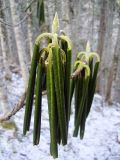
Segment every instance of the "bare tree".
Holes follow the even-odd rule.
[[[112,100],[116,100],[114,101],[120,102],[120,24],[119,22],[119,27],[118,31],[116,44],[115,46],[113,58],[111,68],[111,70],[109,74],[109,79],[107,89],[107,93],[106,98],[110,103],[111,101]]]
[[[28,70],[26,62],[27,61],[26,54],[25,45],[23,37],[23,34],[20,23],[18,26],[14,27],[15,38],[16,40],[18,55],[21,68],[22,74],[24,80],[25,86],[27,86],[28,76]],[[15,0],[11,0],[13,1],[10,0],[10,4],[12,18],[13,24],[14,25],[19,21],[20,21],[18,13],[17,8],[18,7]]]
[[[8,91],[6,83],[5,84],[6,79],[9,80],[11,80],[11,73],[9,69],[8,55],[9,49],[7,35],[6,26],[4,24],[0,23],[0,36],[1,52],[2,60],[0,62],[1,67],[0,72],[0,108],[2,113],[4,114],[8,112],[9,111],[8,100],[8,94],[7,96]],[[4,21],[5,19],[4,10],[0,10],[0,19]],[[0,0],[0,8],[4,8],[3,2],[4,1]],[[3,66],[5,67],[2,67]]]
[[[32,7],[30,6],[27,10],[27,12],[29,15],[27,19],[27,24],[28,38],[29,52],[32,59],[33,48],[33,44],[32,41],[33,37],[32,26]],[[27,0],[27,5],[29,5],[28,1],[29,2],[28,0]]]
[[[99,27],[98,40],[97,52],[100,56],[100,59],[102,59],[103,52],[105,39],[106,27],[106,16],[107,4],[107,0],[102,0],[101,4],[101,8],[100,23]],[[101,92],[100,88],[101,84],[101,78],[99,77],[97,85],[97,92]],[[101,74],[101,70],[100,68],[100,72]]]
[[[9,68],[9,64],[7,56],[9,51],[8,40],[6,26],[4,24],[0,23],[0,36],[1,46],[1,50],[3,58],[3,62],[5,70],[5,76],[7,79],[11,79],[11,74]],[[1,10],[0,13],[0,17],[4,22],[5,19],[4,10]],[[3,6],[3,2],[4,1],[0,0],[0,8],[3,8],[4,4]]]
[[[107,4],[106,11],[106,31],[104,41],[103,53],[101,59],[101,64],[100,81],[101,81],[100,86],[100,93],[105,96],[106,94],[107,86],[109,79],[108,81],[108,77],[110,70],[111,63],[112,61],[112,57],[114,49],[112,48],[114,48],[113,41],[113,26],[114,12],[114,8],[115,4],[114,1],[109,0]]]

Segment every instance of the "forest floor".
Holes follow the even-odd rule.
[[[114,104],[110,106],[104,102],[104,100],[101,96],[96,94],[94,100],[91,111],[87,120],[86,127],[85,135],[83,141],[78,138],[73,138],[74,117],[72,112],[69,130],[68,144],[64,147],[59,145],[59,156],[58,160],[120,160],[120,104]],[[50,142],[49,133],[49,128],[47,108],[47,100],[46,96],[43,96],[42,109],[43,107],[42,114],[42,125],[40,145],[36,146],[33,146],[32,143],[33,118],[30,132],[25,136],[22,135],[23,120],[24,114],[24,109],[22,109],[11,119],[15,124],[16,127],[12,127],[8,129],[4,126],[0,126],[0,160],[52,160],[49,151]],[[9,93],[9,105],[14,106],[17,102],[24,91],[23,82],[20,76],[16,74],[12,74],[12,82],[8,85]]]

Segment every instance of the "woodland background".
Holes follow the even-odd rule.
[[[73,43],[73,59],[75,59],[76,54],[80,51],[85,49],[86,42],[89,40],[93,51],[95,51],[99,53],[101,60],[101,65],[98,78],[97,92],[104,96],[106,100],[110,103],[114,101],[120,102],[120,0],[74,0],[76,1],[70,0],[59,0],[61,1],[53,0],[44,0],[44,6],[41,6],[41,15],[37,19],[37,1],[35,0],[32,1],[28,0],[0,0],[0,73],[0,98],[3,102],[7,100],[7,83],[4,82],[11,80],[11,72],[20,72],[24,80],[26,86],[28,78],[29,68],[32,54],[32,50],[36,36],[42,32],[47,31],[51,31],[51,26],[52,22],[55,12],[57,12],[60,20],[60,29],[66,32],[71,39]]]
[[[7,113],[15,106],[25,89],[27,84],[34,42],[35,38],[42,32],[50,32],[53,18],[56,12],[58,13],[60,24],[60,32],[64,32],[71,38],[73,45],[73,62],[78,52],[85,50],[86,43],[89,39],[92,50],[99,53],[101,60],[101,65],[99,70],[97,88],[95,97],[92,110],[87,123],[85,139],[82,143],[69,137],[70,141],[66,150],[71,154],[60,152],[61,159],[70,159],[73,155],[72,159],[78,160],[80,156],[85,160],[120,160],[120,134],[119,130],[120,126],[120,71],[120,0],[44,0],[40,0],[42,3],[40,10],[41,14],[37,16],[37,0],[0,0],[0,115]],[[48,119],[46,108],[46,97],[44,101],[43,119],[44,123],[43,128],[44,129],[41,140],[42,148],[33,148],[31,137],[27,137],[23,138],[21,135],[23,122],[23,110],[17,113],[15,119],[12,119],[17,129],[11,132],[0,127],[0,160],[13,160],[13,158],[18,160],[25,159],[25,160],[34,159],[34,156],[38,155],[39,159],[46,159],[46,158],[50,159],[48,145],[45,139],[49,139],[48,132],[49,129],[46,123]],[[70,132],[72,133],[71,125],[70,123]],[[13,157],[13,152],[16,157],[18,158]],[[83,155],[81,151],[85,151]],[[33,134],[31,130],[30,135]],[[104,122],[105,126],[102,126]],[[8,127],[12,129],[12,126]]]

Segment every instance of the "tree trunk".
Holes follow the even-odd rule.
[[[101,10],[100,23],[99,27],[98,40],[97,52],[99,55],[101,60],[102,58],[103,52],[105,39],[106,27],[106,14],[107,4],[107,0],[102,0],[101,5]],[[97,85],[97,92],[101,93],[101,85],[102,81],[100,77],[99,77]],[[100,68],[100,75],[101,73],[101,66]]]
[[[30,7],[27,11],[28,15],[29,15],[27,19],[27,26],[28,36],[28,40],[29,52],[32,59],[33,48],[33,44],[32,41],[33,37],[32,30],[32,8]],[[28,0],[26,1],[30,2]],[[27,2],[27,4],[28,4],[28,3]]]
[[[4,82],[5,81],[3,77],[2,76],[2,80],[0,76],[0,78],[0,112],[1,110],[2,114],[6,114],[9,110],[8,103],[7,90],[8,89],[4,86],[6,86]]]
[[[106,101],[109,101],[107,102],[112,103],[111,93],[112,89],[112,85],[114,73],[114,67],[113,67],[116,60],[116,55],[112,53],[115,53],[116,51],[114,49],[113,42],[112,44],[113,36],[112,38],[113,34],[112,36],[113,30],[113,20],[114,16],[113,11],[114,13],[114,8],[115,2],[113,1],[109,1],[109,10],[108,21],[107,26],[108,30],[106,38],[106,43],[105,47],[106,49],[104,55],[104,65],[103,65],[106,69],[108,73],[106,77],[106,75],[103,75],[105,80],[106,80],[105,87],[104,86],[105,90],[105,97]],[[116,45],[119,45],[118,44],[118,42],[117,42],[119,38],[118,36],[116,43],[117,41]],[[116,48],[117,46],[115,46],[115,47]],[[118,33],[119,35],[119,32]]]
[[[3,61],[4,66],[5,70],[5,78],[10,80],[11,78],[11,73],[9,69],[9,64],[8,60],[7,55],[9,51],[8,41],[7,37],[7,33],[6,26],[4,24],[0,23],[0,36],[1,34],[0,38],[1,44],[1,49]],[[4,22],[5,20],[5,16],[3,10],[1,10],[0,13],[0,17]],[[3,2],[0,0],[0,8],[3,8]]]
[[[113,80],[114,74],[114,69],[117,67],[115,67],[118,60],[118,55],[116,58],[116,55],[114,55],[112,60],[112,64],[111,65],[109,74],[108,79],[107,87],[106,96],[106,101],[108,101],[110,105],[111,103],[112,105],[112,101],[113,99],[111,95],[112,89]]]
[[[28,76],[27,60],[25,59],[27,59],[26,56],[25,44],[23,43],[25,43],[23,37],[23,33],[21,29],[21,25],[14,27],[15,38],[16,40],[18,55],[21,68],[23,79],[24,79],[25,87],[27,86]],[[17,9],[18,9],[15,0],[10,0],[11,15],[12,17],[13,25],[17,24],[20,20],[19,17]]]
[[[7,96],[5,92],[5,88],[3,88],[3,83],[2,85],[0,81],[0,91],[1,89],[0,94],[0,106],[1,106],[0,110],[3,115],[7,113],[8,113],[9,109],[8,108],[8,103]]]
[[[111,77],[110,80],[111,78],[111,82],[110,86],[107,87],[110,88],[108,87],[112,88],[112,92],[111,90],[110,95],[108,95],[108,99],[111,100],[111,99],[115,101],[120,102],[120,22],[119,24],[119,28],[117,36],[117,39],[115,47],[114,54],[113,62],[111,67],[113,68],[110,73]]]
[[[19,60],[17,52],[17,49],[15,37],[13,29],[14,29],[11,25],[11,27],[7,25],[6,26],[6,31],[8,39],[9,47],[9,53],[6,54],[9,56],[10,63],[13,64],[13,63],[18,65],[19,64]],[[12,25],[12,21],[10,9],[5,9],[5,13],[4,11],[5,17],[5,21],[10,24]],[[5,7],[10,6],[9,0],[6,0],[4,1]]]
[[[113,48],[114,48],[113,43],[113,26],[114,10],[114,1],[109,0],[107,4],[106,13],[106,32],[104,42],[104,46],[103,53],[101,59],[101,64],[100,81],[101,81],[100,86],[100,93],[105,96],[106,96],[108,82],[109,81],[108,77],[109,79],[109,74],[112,61],[112,56],[114,51]]]

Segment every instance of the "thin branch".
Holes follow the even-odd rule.
[[[11,111],[2,117],[0,119],[0,123],[1,123],[8,120],[14,115],[22,108],[23,108],[25,99],[26,97],[26,91],[25,91],[20,100],[17,104],[12,110],[13,111]]]
[[[0,22],[3,23],[3,24],[13,28],[13,27],[17,27],[27,19],[29,15],[30,17],[31,13],[31,11],[28,15],[28,12],[21,21],[14,25],[10,24],[9,23],[4,21],[0,18]]]
[[[42,91],[42,95],[46,95],[47,94],[47,90],[43,90],[45,91]]]
[[[25,12],[29,9],[34,2],[36,2],[36,0],[32,0],[27,6],[25,10]]]
[[[24,107],[25,103],[24,104],[26,96],[26,91],[25,91],[22,96],[20,100],[12,110],[13,111],[11,111],[2,117],[0,117],[0,123],[1,123],[8,120],[13,116],[21,109]],[[45,94],[47,93],[45,89],[42,93],[42,95],[47,95]]]
[[[71,79],[77,77],[79,74],[80,76],[80,74],[82,70],[83,69],[79,68],[76,70],[75,71],[73,74],[72,72]]]

